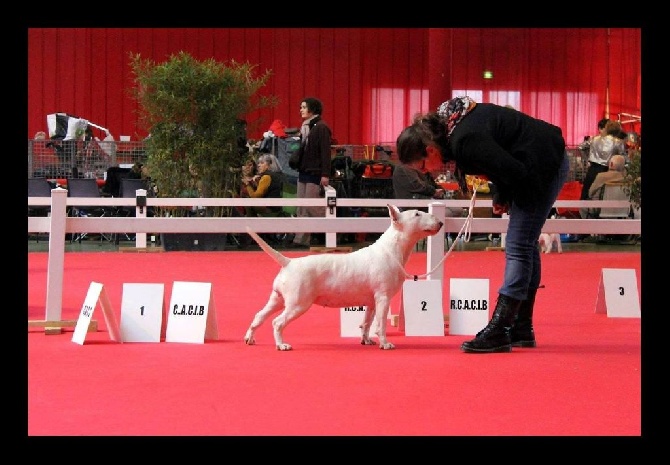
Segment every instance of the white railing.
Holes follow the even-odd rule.
[[[67,189],[52,189],[52,198],[28,197],[28,206],[50,206],[50,217],[28,217],[28,233],[49,232],[49,254],[47,276],[46,321],[57,321],[61,320],[65,241],[66,233],[89,231],[112,233],[136,233],[136,248],[146,247],[146,233],[246,233],[246,226],[257,232],[326,232],[326,247],[336,247],[336,233],[383,232],[389,227],[389,217],[337,217],[335,209],[339,207],[385,207],[390,203],[402,207],[424,207],[444,221],[444,226],[438,234],[427,239],[427,271],[432,271],[430,279],[442,279],[443,269],[433,270],[444,257],[445,234],[461,231],[466,217],[445,217],[446,207],[469,208],[473,203],[469,200],[357,199],[349,198],[336,198],[334,189],[328,189],[325,198],[313,199],[281,198],[250,199],[246,198],[147,198],[145,207],[141,209],[133,198],[79,198],[67,197]],[[269,217],[227,217],[219,218],[197,217],[174,218],[170,217],[146,217],[146,207],[214,207],[261,206],[326,206],[326,216],[322,218]],[[543,232],[581,234],[618,234],[641,235],[641,219],[548,219]],[[136,217],[67,217],[67,209],[71,206],[136,207]],[[505,233],[509,218],[498,218],[473,218],[470,227],[471,233]],[[627,201],[581,201],[559,200],[553,205],[558,208],[605,207],[619,207]],[[475,200],[476,207],[492,207],[491,199]],[[146,195],[146,191],[138,190],[139,195]]]

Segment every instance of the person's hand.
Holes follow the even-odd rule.
[[[324,188],[328,186],[329,186],[329,178],[325,176],[322,176],[321,178],[320,185],[324,187]]]

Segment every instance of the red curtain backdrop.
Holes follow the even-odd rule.
[[[280,105],[245,116],[250,125],[249,138],[260,138],[274,119],[280,119],[289,127],[299,127],[301,121],[298,109],[301,99],[312,94],[324,102],[324,119],[329,123],[339,144],[366,144],[391,143],[416,112],[433,110],[436,105],[456,94],[468,93],[479,101],[513,105],[517,109],[562,127],[568,145],[578,145],[585,135],[595,135],[597,121],[604,116],[625,121],[624,130],[641,133],[641,28],[492,28],[444,29],[410,28],[243,28],[221,29],[191,28],[32,28],[28,30],[28,139],[39,131],[47,131],[46,115],[58,112],[69,113],[109,129],[115,137],[129,134],[133,140],[143,139],[149,131],[138,126],[137,107],[129,92],[133,85],[129,53],[159,62],[182,50],[199,59],[233,60],[257,65],[259,72],[269,69],[273,75],[262,92],[278,96]],[[493,71],[493,79],[483,79],[483,70]]]

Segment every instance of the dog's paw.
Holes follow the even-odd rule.
[[[385,342],[387,343],[380,344],[380,349],[385,350],[390,350],[395,349],[395,345],[389,342]]]
[[[362,338],[360,343],[362,344],[360,345],[376,345],[376,342],[373,340],[369,338]]]
[[[254,333],[252,329],[250,327],[245,334],[244,339],[245,344],[250,345],[254,345],[255,343],[254,337]]]
[[[281,343],[276,346],[277,348],[277,350],[284,351],[288,351],[292,350],[292,346],[286,343]]]

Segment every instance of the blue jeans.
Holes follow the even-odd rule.
[[[538,197],[536,202],[523,208],[513,202],[510,207],[508,228],[505,243],[505,264],[504,281],[498,292],[514,299],[525,301],[529,290],[538,288],[541,280],[541,271],[540,250],[538,246],[538,240],[542,229],[565,181],[569,170],[569,162],[566,154],[556,175],[546,186],[546,190],[537,193]]]

